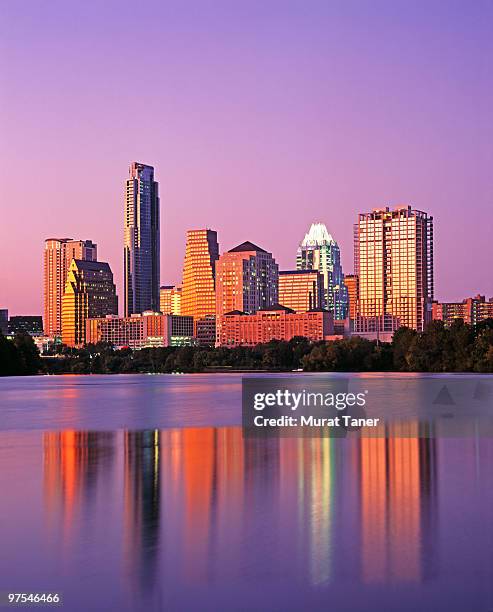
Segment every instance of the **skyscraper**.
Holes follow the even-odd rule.
[[[216,264],[216,340],[220,337],[221,329],[221,318],[223,314],[236,310],[242,313],[252,314],[263,308],[275,305],[278,301],[278,265],[272,255],[263,249],[250,242],[245,242],[220,256]]]
[[[209,229],[189,230],[187,236],[183,273],[181,311],[183,315],[193,316],[195,321],[215,314],[215,263],[219,256],[219,247],[217,239],[217,232]]]
[[[160,212],[158,190],[158,184],[154,179],[154,167],[135,162],[131,164],[125,190],[124,237],[124,306],[125,316],[150,310],[159,311],[160,247]]]
[[[389,316],[399,320],[399,324],[421,331],[431,318],[431,306],[434,291],[433,278],[433,217],[408,205],[403,205],[391,210],[387,208],[375,208],[372,212],[360,214],[354,228],[355,250],[355,273],[359,278],[359,295],[358,314],[363,318]]]
[[[349,315],[350,319],[354,320],[356,318],[358,301],[359,297],[359,285],[358,276],[354,274],[350,275],[345,275],[344,282],[347,288],[348,293],[349,305]]]
[[[318,270],[292,270],[290,271],[279,271],[279,303],[297,313],[306,312],[317,308],[321,308],[323,303],[323,280],[322,276]]]
[[[86,319],[91,318],[102,317],[112,314],[118,314],[118,302],[112,272],[108,262],[86,261],[73,259],[70,265],[65,290],[62,301],[62,342],[68,346],[77,347],[84,345],[86,338]]]
[[[44,257],[44,334],[51,337],[60,337],[62,327],[62,301],[69,267],[72,259],[92,261],[97,260],[97,246],[91,240],[74,240],[70,238],[50,238],[45,240]]]
[[[349,305],[347,289],[344,283],[344,276],[340,260],[340,250],[338,244],[329,233],[325,225],[321,223],[313,223],[298,248],[297,261],[297,269],[312,269],[317,270],[322,274],[324,286],[323,307],[331,311],[335,320],[347,318]]]

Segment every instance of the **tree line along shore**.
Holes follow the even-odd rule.
[[[299,370],[310,372],[339,371],[352,372],[391,371],[396,372],[464,372],[493,373],[493,319],[489,319],[473,327],[458,319],[448,328],[440,321],[432,321],[422,333],[402,327],[395,332],[392,343],[380,343],[355,336],[334,341],[313,343],[302,337],[293,338],[289,341],[274,341],[253,347],[215,348],[194,346],[151,348],[138,350],[116,349],[106,344],[89,345],[81,349],[72,349],[62,345],[50,354],[41,356],[29,334],[19,333],[11,341],[0,334],[0,376],[47,374],[89,374],[203,372],[226,371],[266,371],[273,372]]]

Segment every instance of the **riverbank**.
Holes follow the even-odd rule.
[[[40,356],[31,338],[26,334],[18,334],[11,342],[0,335],[0,375],[55,374],[171,373],[176,372],[192,373],[205,372],[289,372],[293,371],[318,372],[460,372],[493,373],[493,319],[471,327],[458,319],[449,329],[440,321],[433,321],[422,334],[404,327],[397,330],[391,343],[380,343],[355,336],[335,341],[312,343],[305,338],[294,338],[289,341],[276,340],[252,347],[210,347],[192,346],[149,348],[138,350],[116,349],[108,345],[89,345],[79,350],[62,346],[53,354]]]

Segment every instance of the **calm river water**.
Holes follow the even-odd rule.
[[[243,439],[241,428],[241,375],[75,376],[0,379],[0,592],[61,592],[65,611],[216,610],[449,611],[456,612],[493,611],[493,438],[471,434],[454,438],[422,438],[418,423],[414,434],[405,438],[298,438]],[[406,389],[396,410],[404,411],[410,397],[420,395],[423,376],[402,377]],[[385,390],[389,376],[372,376],[373,383]]]

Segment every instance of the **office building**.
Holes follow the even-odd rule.
[[[252,243],[247,241],[221,255],[216,263],[216,344],[220,335],[222,315],[235,310],[251,314],[262,308],[266,308],[278,303],[278,265],[271,254]]]
[[[222,325],[217,338],[217,345],[230,347],[241,346],[253,346],[273,340],[283,340],[288,341],[294,337],[304,337],[312,341],[322,341],[333,334],[332,314],[328,311],[320,309],[312,311],[296,313],[292,310],[281,305],[277,304],[268,308],[260,309],[254,314],[247,314],[240,311],[232,311],[221,316]]]
[[[232,310],[239,310],[251,314],[262,308],[270,306],[278,302],[278,265],[271,254],[250,242],[245,242],[222,254],[216,264],[216,315],[219,316]]]
[[[344,280],[347,290],[348,294],[349,306],[349,318],[353,320],[357,317],[357,311],[359,296],[359,285],[358,276],[354,274],[351,275],[345,275]]]
[[[0,333],[4,335],[5,337],[8,333],[8,324],[9,318],[8,313],[8,309],[0,309]]]
[[[97,261],[97,246],[91,240],[74,240],[70,238],[50,238],[45,240],[44,255],[44,314],[43,319],[45,336],[56,338],[61,337],[62,317],[62,299],[65,289],[69,267],[73,259],[92,261]]]
[[[62,301],[62,342],[68,346],[75,347],[82,347],[86,341],[86,319],[118,313],[118,304],[115,285],[113,281],[113,275],[108,263],[104,262],[78,260],[74,259],[70,264],[65,291]]]
[[[304,270],[279,271],[279,303],[296,312],[306,312],[313,309],[322,307],[324,303],[324,295],[323,291],[324,287],[322,274],[317,270]]]
[[[210,316],[207,316],[197,320],[194,324],[195,329],[194,331],[194,335],[198,345],[201,346],[214,346],[215,342],[216,334],[216,319],[214,315]]]
[[[41,316],[31,316],[19,315],[10,317],[8,327],[9,334],[12,335],[23,332],[35,337],[43,336],[43,321]]]
[[[160,306],[159,301],[160,255],[160,204],[158,192],[158,184],[154,179],[154,167],[135,162],[130,167],[125,189],[124,232],[124,308],[125,316],[150,310],[158,311]]]
[[[164,314],[147,311],[141,314],[134,314],[128,317],[108,316],[86,320],[86,335],[87,343],[96,344],[100,342],[108,343],[117,348],[128,347],[135,350],[152,347],[181,346],[194,344],[193,333],[193,317]]]
[[[426,213],[406,205],[397,207],[393,210],[387,208],[375,208],[372,212],[360,214],[354,228],[355,248],[355,272],[359,279],[359,291],[358,314],[363,317],[380,317],[387,314],[399,320],[400,325],[421,331],[431,318],[431,306],[433,298],[433,218]]]
[[[171,285],[160,287],[160,312],[164,314],[170,314],[181,315],[181,301],[182,291],[181,287]]]
[[[181,311],[183,315],[192,316],[195,321],[215,314],[215,263],[219,257],[219,247],[217,239],[217,232],[209,229],[200,229],[187,231],[186,247],[183,272]]]
[[[341,263],[339,247],[323,223],[313,223],[299,246],[297,256],[297,269],[304,270],[309,269],[318,270],[323,277],[324,289],[322,307],[330,311],[335,319],[345,319],[348,314],[348,296],[347,289],[344,283],[344,276]]]

